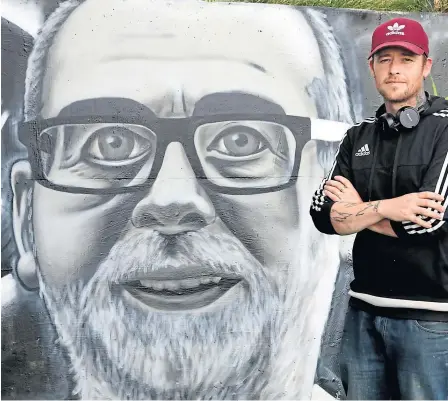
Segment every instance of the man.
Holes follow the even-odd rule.
[[[448,399],[448,227],[443,219],[447,204],[448,170],[448,101],[423,92],[423,81],[430,73],[432,61],[429,57],[428,37],[419,23],[409,19],[397,18],[379,25],[373,33],[369,65],[378,90],[385,102],[377,111],[376,116],[350,128],[342,141],[333,168],[314,195],[310,213],[317,228],[323,233],[345,235],[357,233],[353,249],[354,280],[351,284],[350,308],[346,318],[342,348],[342,377],[349,399]]]
[[[29,159],[16,163],[12,172],[14,232],[19,252],[14,300],[40,292],[57,333],[57,344],[69,361],[70,382],[56,389],[58,395],[67,390],[82,398],[210,399],[247,398],[301,398],[309,396],[338,261],[337,242],[323,239],[313,231],[307,208],[298,208],[309,194],[296,192],[299,185],[306,188],[318,169],[310,162],[315,151],[313,143],[304,154],[307,173],[298,178],[302,151],[311,137],[310,118],[324,117],[322,110],[338,110],[332,118],[350,120],[350,108],[340,80],[326,81],[325,74],[344,80],[340,61],[326,70],[310,20],[324,21],[313,13],[307,16],[292,10],[261,8],[255,20],[247,6],[188,2],[171,5],[165,2],[89,0],[65,2],[48,20],[37,39],[28,64],[25,104],[26,121],[21,128],[21,139],[29,148]],[[48,362],[56,378],[47,385],[53,386],[67,373],[64,364]],[[336,107],[316,100],[324,91],[341,100]],[[13,327],[7,337],[21,344]],[[304,43],[287,40],[292,32]],[[10,390],[19,398],[17,382]],[[318,242],[327,247],[315,249]],[[276,49],[275,56],[265,49]],[[333,41],[326,48],[336,48]]]

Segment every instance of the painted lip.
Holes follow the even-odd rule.
[[[163,269],[147,274],[132,278],[128,278],[116,285],[119,286],[134,298],[143,303],[151,308],[166,311],[172,311],[191,310],[205,307],[211,305],[219,299],[225,294],[237,286],[243,280],[239,277],[227,274],[219,275],[209,269],[197,267],[184,267],[186,268],[167,269]]]

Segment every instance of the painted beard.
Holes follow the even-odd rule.
[[[87,284],[75,283],[57,291],[50,290],[41,279],[41,291],[60,337],[61,342],[68,350],[78,384],[76,391],[82,398],[137,399],[258,399],[269,378],[271,359],[278,341],[284,294],[278,291],[285,279],[280,271],[271,271],[260,264],[235,237],[225,234],[213,235],[203,230],[169,239],[153,231],[127,233],[111,250]],[[225,303],[202,309],[164,311],[150,308],[116,288],[117,284],[139,276],[150,276],[168,268],[181,268],[181,266],[205,266],[216,277],[239,277],[242,296],[227,299]]]

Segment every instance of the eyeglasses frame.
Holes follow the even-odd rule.
[[[148,119],[138,114],[134,115],[77,116],[57,117],[46,119],[36,119],[19,123],[18,133],[20,141],[27,147],[34,180],[46,187],[56,191],[79,194],[93,194],[110,195],[145,190],[150,186],[149,182],[155,180],[159,174],[168,145],[174,142],[179,142],[183,145],[197,179],[204,180],[200,182],[215,192],[234,195],[248,195],[280,191],[294,184],[297,180],[302,150],[306,143],[311,140],[311,120],[307,117],[301,117],[284,114],[236,114],[218,114],[180,118],[158,118],[151,115]],[[92,188],[72,187],[56,184],[48,180],[45,176],[39,153],[38,141],[40,133],[51,127],[62,125],[77,124],[102,124],[130,124],[142,126],[156,133],[160,132],[164,134],[157,137],[157,150],[150,174],[145,184],[115,188]],[[205,174],[194,144],[194,136],[198,127],[205,124],[221,122],[226,121],[262,121],[280,124],[289,128],[295,139],[296,143],[293,168],[289,182],[280,185],[260,188],[227,187],[218,185],[210,181]]]

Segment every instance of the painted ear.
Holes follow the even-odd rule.
[[[11,183],[13,194],[13,200],[12,215],[14,236],[17,248],[19,252],[19,259],[14,272],[18,280],[22,287],[29,291],[38,289],[37,264],[34,256],[32,222],[32,177],[31,166],[27,161],[21,160],[14,164],[11,171]]]

